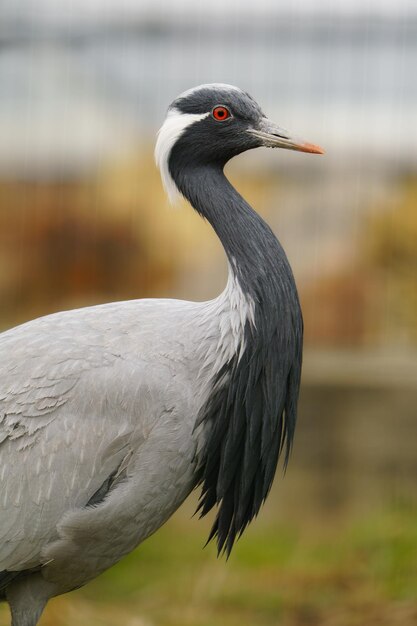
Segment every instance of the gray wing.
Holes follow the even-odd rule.
[[[100,488],[115,477],[152,427],[158,413],[157,401],[158,371],[145,357],[152,326],[144,324],[143,356],[138,357],[140,337],[134,312],[127,310],[119,316],[120,308],[106,306],[49,316],[6,332],[0,336],[0,570],[19,570],[37,566],[42,545],[56,536],[56,525],[66,511],[83,506],[103,495]]]

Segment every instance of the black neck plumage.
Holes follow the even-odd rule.
[[[212,393],[200,416],[209,426],[207,443],[199,461],[198,482],[202,487],[199,509],[202,516],[217,505],[218,511],[209,539],[217,537],[218,552],[230,553],[235,540],[257,514],[271,487],[280,453],[284,450],[284,464],[288,459],[295,427],[297,402],[301,370],[302,346],[302,318],[294,278],[283,248],[269,227],[237,192],[226,178],[220,164],[193,166],[176,170],[171,161],[171,174],[181,192],[201,215],[209,221],[222,243],[242,292],[254,305],[254,321],[247,320],[242,339],[246,348],[241,357],[237,354],[214,376]]]

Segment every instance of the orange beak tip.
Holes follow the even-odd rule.
[[[301,149],[303,152],[317,154],[325,154],[325,150],[322,148],[320,146],[308,143],[306,143],[301,146]]]

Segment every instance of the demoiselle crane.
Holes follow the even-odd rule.
[[[113,303],[52,314],[0,334],[0,598],[10,603],[13,626],[35,626],[48,599],[83,585],[114,564],[159,528],[197,485],[201,487],[199,510],[202,516],[217,507],[217,513],[209,538],[216,538],[218,551],[229,554],[235,541],[258,512],[269,492],[281,451],[287,463],[295,428],[302,355],[302,317],[292,272],[284,252],[273,232],[229,183],[222,170],[229,159],[251,148],[269,146],[321,154],[321,148],[295,139],[266,118],[253,98],[236,87],[222,84],[203,85],[183,93],[171,105],[157,140],[155,155],[169,197],[180,192],[211,225],[222,242],[229,263],[229,278],[223,294],[211,301],[198,303],[165,299],[148,299]]]

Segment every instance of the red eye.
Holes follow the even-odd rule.
[[[222,106],[217,106],[213,109],[212,113],[213,117],[218,121],[223,121],[232,116],[230,112],[226,107]]]

